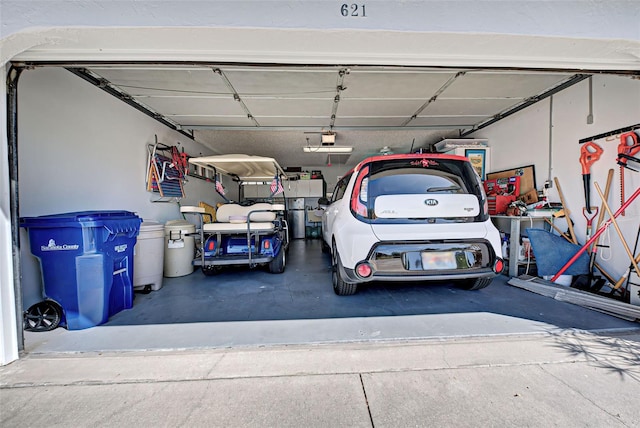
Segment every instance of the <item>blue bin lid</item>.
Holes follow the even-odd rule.
[[[20,219],[20,225],[25,228],[41,228],[64,227],[101,227],[114,221],[132,220],[137,219],[141,222],[142,221],[135,213],[128,211],[108,211],[87,211],[63,213],[33,217],[24,217]]]

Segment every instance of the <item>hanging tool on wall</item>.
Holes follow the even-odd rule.
[[[640,152],[640,144],[638,140],[638,136],[633,130],[620,135],[620,142],[618,146],[618,163],[620,166],[620,197],[621,205],[624,205],[626,196],[625,193],[625,184],[624,180],[625,176],[625,165],[621,164],[620,161],[621,157],[625,160],[623,164],[626,164],[626,159]],[[621,216],[625,215],[624,211],[622,211]]]
[[[598,145],[592,141],[586,143],[581,147],[579,160],[582,167],[582,171],[585,199],[585,208],[587,213],[591,216],[590,195],[590,171],[592,164],[599,160],[604,150]],[[585,213],[585,217],[588,220],[592,220],[595,215],[588,217]]]
[[[155,144],[148,144],[148,158],[146,176],[147,191],[161,195],[159,199],[154,199],[153,202],[170,202],[178,198],[184,197],[184,191],[183,182],[186,181],[184,173],[175,162],[174,153],[177,153],[177,148],[163,144],[158,142],[157,136],[155,136]]]
[[[176,146],[170,146],[171,154],[171,166],[177,170],[178,174],[185,182],[188,170],[188,157],[183,148],[181,153]]]
[[[617,162],[621,167],[626,168],[632,171],[636,172],[640,172],[640,158],[625,154],[619,154]]]

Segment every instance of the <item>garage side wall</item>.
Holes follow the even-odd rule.
[[[211,154],[209,149],[172,130],[63,69],[57,68],[41,68],[23,72],[19,82],[18,132],[20,217],[24,217],[85,210],[126,210],[136,212],[140,217],[164,222],[181,217],[177,203],[151,203],[151,193],[146,191],[145,181],[148,147],[158,136],[158,141],[168,145],[175,145],[196,156]],[[31,256],[26,231],[21,229],[24,305],[28,306],[40,300],[41,294],[40,270],[36,259]],[[204,201],[214,205],[222,199],[214,192],[212,183],[191,177],[185,187],[187,197],[180,202],[186,205]],[[225,183],[232,192],[235,185]]]
[[[7,133],[2,132],[0,144],[0,321],[0,365],[5,365],[18,358],[18,350],[16,322],[12,251],[11,216],[9,192],[9,173]],[[1,123],[6,124],[6,103],[2,102],[0,106],[0,117]],[[0,92],[1,99],[6,99],[6,86],[2,85]],[[3,76],[7,76],[5,67],[0,67]]]
[[[640,113],[640,81],[627,77],[595,75],[593,79],[593,124],[586,124],[589,111],[589,82],[586,80],[506,119],[473,134],[474,138],[488,138],[492,151],[492,169],[496,171],[531,164],[535,164],[537,189],[542,190],[546,179],[558,177],[580,243],[585,243],[586,221],[581,210],[585,205],[580,162],[580,147],[579,140],[639,123]],[[594,140],[605,152],[591,168],[591,206],[600,206],[601,201],[593,183],[598,183],[604,193],[609,168],[615,170],[608,202],[614,213],[620,206],[620,170],[616,162],[619,135]],[[612,226],[603,239],[610,237],[612,247],[610,252],[600,250],[600,254],[608,259],[601,262],[616,278],[621,276],[629,265],[630,261],[615,230]],[[632,251],[640,220],[640,199],[637,199],[617,220]],[[640,173],[625,170],[625,195],[630,196],[640,185]],[[550,201],[560,201],[555,183],[549,191]],[[559,221],[557,225],[566,231],[566,222]],[[550,119],[552,125],[550,141],[549,133]],[[551,156],[551,170],[549,166]]]

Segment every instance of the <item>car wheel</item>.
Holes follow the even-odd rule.
[[[285,256],[286,251],[281,247],[279,252],[277,256],[269,262],[269,273],[283,273],[285,269],[286,259],[286,254]]]
[[[321,239],[321,247],[322,253],[329,254],[331,249],[330,248],[322,238]]]
[[[28,331],[40,332],[53,330],[59,326],[62,315],[62,308],[55,302],[50,300],[46,300],[30,306],[24,315],[24,328]]]
[[[341,268],[342,266],[339,255],[336,248],[334,243],[332,254],[332,281],[334,292],[338,295],[343,296],[356,294],[357,290],[357,284],[353,283],[349,283],[344,281],[341,274]]]
[[[477,278],[465,281],[460,283],[460,288],[467,290],[477,290],[482,289],[488,286],[492,282],[493,278]]]

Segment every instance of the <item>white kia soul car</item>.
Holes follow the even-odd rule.
[[[370,281],[454,281],[464,288],[472,290],[484,288],[504,269],[499,232],[491,222],[488,212],[486,196],[480,179],[466,157],[430,153],[377,156],[365,159],[338,181],[330,200],[322,198],[318,202],[325,207],[322,223],[323,252],[331,251],[333,288],[337,295],[350,295],[356,292],[359,284]]]

